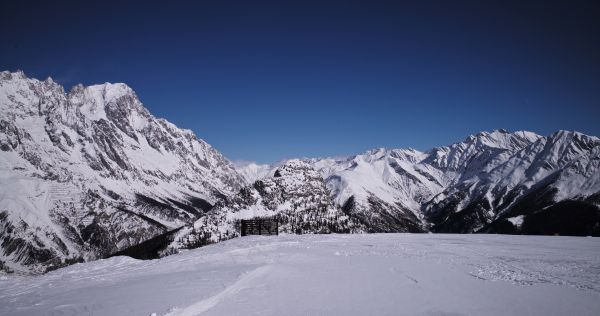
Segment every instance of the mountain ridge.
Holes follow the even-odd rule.
[[[155,118],[142,104],[133,90],[125,84],[77,85],[66,94],[64,88],[50,79],[43,81],[28,78],[21,72],[14,73],[2,72],[0,76],[0,166],[4,191],[0,203],[2,221],[0,262],[14,270],[24,269],[38,271],[75,261],[90,260],[103,257],[193,221],[225,195],[230,195],[243,185],[244,181],[230,162],[211,146],[188,130],[181,130],[166,120]]]
[[[480,132],[455,143],[426,150],[376,148],[352,156],[290,159],[268,165],[249,162],[232,162],[190,130],[181,129],[164,119],[154,117],[144,106],[131,88],[123,83],[107,83],[89,86],[76,85],[68,92],[50,78],[43,81],[27,78],[24,72],[0,72],[0,206],[0,271],[42,272],[72,263],[102,258],[118,253],[137,253],[144,257],[155,257],[239,236],[238,223],[243,219],[266,216],[278,218],[281,233],[334,233],[421,232],[600,235],[600,138],[562,129],[546,137],[527,131],[496,130]],[[152,254],[145,253],[146,243],[151,244]]]

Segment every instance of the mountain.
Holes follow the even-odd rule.
[[[278,220],[280,233],[337,233],[414,232],[589,235],[600,236],[600,138],[563,130],[545,137],[526,131],[509,132],[504,130],[476,133],[457,143],[424,151],[409,149],[376,149],[348,157],[291,159],[271,165],[242,162],[232,163],[216,150],[195,135],[149,113],[131,88],[123,83],[73,87],[68,93],[50,78],[44,81],[28,78],[21,72],[0,72],[0,256],[0,270],[42,272],[72,263],[119,255],[152,258],[239,236],[240,220],[258,217],[273,217]]]
[[[40,271],[74,262],[90,260],[103,257],[194,221],[211,208],[217,201],[238,191],[245,183],[232,164],[217,151],[190,131],[181,129],[163,119],[157,119],[145,108],[131,88],[122,83],[87,86],[77,85],[67,92],[50,78],[44,81],[28,78],[21,72],[4,72],[0,73],[0,214],[0,266],[6,270]]]
[[[260,180],[267,177],[272,176],[275,171],[280,164],[281,163],[271,164],[259,164],[254,162],[248,161],[234,161],[233,163],[236,170],[246,181],[246,182],[251,184],[258,180]]]
[[[477,232],[504,233],[587,235],[600,235],[600,139],[575,132],[560,131],[547,137],[524,131],[510,132],[503,130],[473,134],[461,142],[423,152],[412,149],[375,149],[355,156],[336,158],[294,159],[273,165],[239,164],[235,167],[250,182],[255,179],[254,184],[245,188],[178,233],[168,252],[181,248],[191,248],[239,236],[239,220],[257,217],[277,217],[282,226],[280,231],[286,233],[345,232],[417,232],[472,233]]]
[[[547,137],[540,137],[530,144],[514,152],[510,151],[500,152],[494,159],[490,159],[479,172],[466,173],[459,182],[449,187],[425,205],[424,209],[437,232],[483,232],[581,235],[596,235],[600,234],[600,151],[600,139],[575,132],[559,131]]]
[[[426,201],[434,194],[440,191],[442,184],[445,180],[440,172],[426,166],[421,166],[417,163],[424,159],[424,153],[411,149],[376,149],[355,156],[338,159],[313,159],[309,160],[323,175],[332,194],[333,200],[342,207],[345,212],[356,218],[369,228],[368,232],[422,232],[427,231],[427,226],[420,209],[420,205]]]
[[[503,129],[471,135],[461,142],[423,152],[412,149],[374,149],[353,157],[303,159],[323,176],[333,202],[370,232],[421,232],[470,233],[477,232],[543,234],[600,235],[600,157],[600,139],[576,132],[560,131],[545,137],[526,131],[508,132]]]
[[[600,139],[575,132],[561,131],[545,137],[526,131],[511,132],[498,130],[491,132],[483,132],[470,136],[461,142],[423,152],[410,149],[373,150],[359,155],[338,159],[308,159],[325,178],[334,200],[345,212],[358,219],[372,231],[388,232],[429,230],[434,232],[457,233],[489,232],[496,233],[557,234],[582,235],[600,235]]]
[[[317,233],[355,233],[364,232],[368,229],[343,212],[339,205],[334,203],[322,177],[309,163],[293,158],[277,168],[272,177],[265,177],[242,189],[238,194],[218,203],[214,208],[193,224],[178,232],[166,253],[170,253],[183,248],[192,248],[229,239],[240,236],[239,226],[242,219],[277,217],[280,233],[296,234]]]

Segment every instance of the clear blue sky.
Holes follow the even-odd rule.
[[[395,1],[333,2],[305,1],[165,1],[161,5],[79,1],[70,3],[50,1],[3,1],[0,5],[0,70],[22,69],[31,77],[43,78],[50,76],[70,89],[75,83],[125,82],[131,86],[151,112],[182,127],[191,129],[230,158],[268,162],[290,157],[352,154],[376,147],[409,147],[425,149],[461,140],[471,133],[502,128],[513,130],[527,129],[545,135],[559,129],[577,130],[600,137],[600,6],[597,1],[497,1]]]

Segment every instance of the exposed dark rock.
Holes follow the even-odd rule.
[[[600,208],[581,201],[571,201],[562,201],[543,210],[538,211],[526,216],[522,225],[521,233],[525,234],[542,235],[557,235],[580,236],[600,236]]]
[[[128,256],[137,259],[144,260],[155,259],[159,258],[164,255],[163,251],[164,252],[169,244],[174,240],[176,234],[181,228],[176,229],[157,236],[133,246],[130,247],[117,252],[108,257],[121,256]]]

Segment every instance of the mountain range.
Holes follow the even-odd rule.
[[[373,233],[398,232],[547,234],[600,236],[600,138],[571,131],[558,131],[546,137],[525,131],[496,130],[472,135],[457,143],[423,152],[412,149],[376,149],[348,157],[290,159],[269,166],[246,162],[233,163],[191,131],[182,129],[149,113],[132,89],[124,84],[76,85],[68,92],[50,78],[43,81],[26,77],[24,72],[0,72],[0,271],[42,272],[73,263],[98,259],[117,254],[136,253],[142,257],[161,256],[239,236],[239,220],[259,217],[278,218],[281,233]]]

